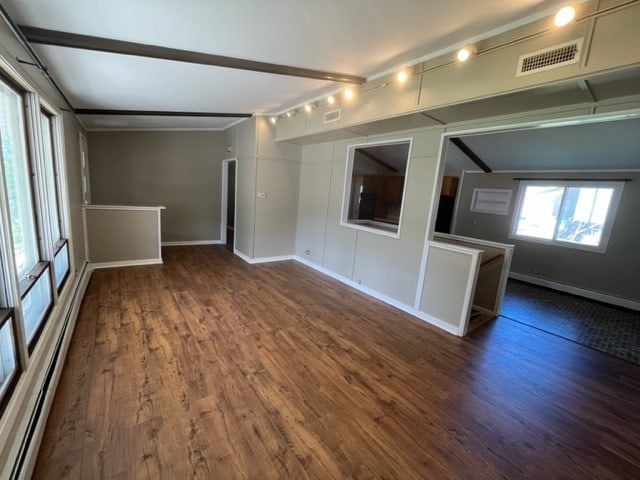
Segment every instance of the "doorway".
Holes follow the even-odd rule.
[[[235,215],[236,193],[236,158],[222,161],[222,194],[221,231],[221,240],[228,250],[234,252],[235,228]]]

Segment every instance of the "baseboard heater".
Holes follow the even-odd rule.
[[[12,480],[18,480],[23,470],[35,431],[39,423],[51,382],[59,361],[63,343],[76,305],[79,300],[78,295],[80,290],[82,279],[86,273],[86,264],[73,296],[73,298],[66,313],[63,325],[59,334],[52,357],[48,365],[44,380],[28,423],[26,431],[21,443],[20,448],[9,478]]]

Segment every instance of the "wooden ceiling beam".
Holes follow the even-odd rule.
[[[458,137],[451,137],[450,140],[455,145],[471,160],[482,170],[486,173],[491,173],[492,169],[469,147]]]
[[[249,118],[253,115],[250,113],[234,113],[212,112],[196,112],[174,111],[137,110],[100,109],[76,108],[74,110],[77,115],[110,115],[133,116],[157,116],[180,117],[205,117],[228,118]]]
[[[256,61],[192,51],[91,36],[20,25],[19,28],[29,42],[33,43],[126,55],[136,56],[236,69],[334,82],[354,84],[361,84],[366,82],[365,78],[353,75]]]

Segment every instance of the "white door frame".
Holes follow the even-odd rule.
[[[237,216],[237,158],[230,158],[222,161],[222,165],[221,212],[220,236],[222,245],[226,245],[227,237],[227,211],[228,203],[227,199],[228,195],[228,187],[229,165],[231,162],[235,162],[236,170],[234,185],[234,243],[233,248],[235,252],[236,235],[235,235]]]

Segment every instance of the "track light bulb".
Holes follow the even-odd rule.
[[[566,25],[570,23],[574,20],[576,13],[574,6],[567,6],[560,9],[556,14],[554,18],[554,23],[557,27],[561,27]]]
[[[475,47],[471,46],[464,46],[464,47],[460,49],[457,53],[456,57],[458,61],[463,62],[467,61],[470,57],[476,53]]]

